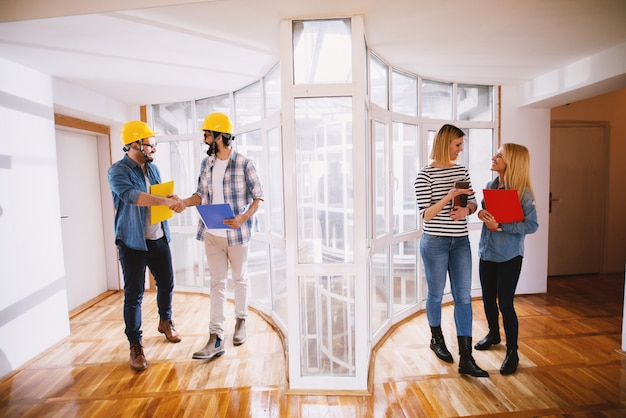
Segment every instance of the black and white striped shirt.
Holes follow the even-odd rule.
[[[420,214],[423,218],[423,212],[429,207],[444,198],[450,189],[454,188],[455,181],[465,181],[469,182],[472,189],[469,173],[466,167],[459,165],[454,166],[445,168],[437,168],[429,166],[424,167],[417,175],[414,185],[417,204]],[[423,232],[431,235],[457,237],[468,235],[467,218],[456,221],[449,216],[453,206],[452,200],[443,209],[430,220],[423,222]],[[476,203],[474,193],[468,196],[468,203]]]

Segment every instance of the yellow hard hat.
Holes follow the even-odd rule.
[[[218,112],[214,112],[205,117],[201,130],[206,131],[213,131],[223,133],[232,134],[232,124],[230,120],[227,115]]]
[[[145,122],[135,120],[125,123],[122,128],[120,132],[121,136],[120,136],[122,144],[125,145],[150,137],[155,136],[155,134]]]

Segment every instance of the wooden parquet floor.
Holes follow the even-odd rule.
[[[287,392],[286,364],[282,343],[276,331],[253,311],[248,321],[248,343],[238,347],[232,346],[233,306],[229,304],[225,355],[210,362],[191,360],[191,354],[206,344],[209,312],[209,296],[176,292],[174,300],[175,323],[184,340],[177,344],[168,343],[158,331],[154,292],[146,294],[143,305],[144,350],[151,367],[139,374],[128,367],[128,346],[123,332],[122,293],[116,292],[71,318],[71,335],[23,367],[0,380],[0,417],[79,417],[102,418],[125,417],[421,417],[495,416],[532,417],[626,417],[626,355],[621,349],[624,273],[604,275],[549,278],[547,294],[516,296],[516,306],[520,323],[519,353],[521,366],[512,376],[500,376],[499,369],[505,354],[504,342],[487,351],[473,351],[477,364],[491,373],[490,378],[477,379],[458,375],[458,353],[451,305],[444,306],[444,335],[455,360],[454,365],[439,361],[429,348],[429,331],[424,313],[418,314],[393,329],[374,354],[370,396],[342,394],[325,395],[296,395]],[[473,302],[475,341],[487,332],[481,300]]]

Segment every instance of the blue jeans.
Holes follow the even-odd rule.
[[[174,279],[170,249],[167,239],[164,237],[157,240],[147,240],[148,251],[141,251],[128,248],[125,244],[118,240],[118,252],[124,279],[124,309],[125,333],[131,345],[142,341],[142,317],[141,306],[145,288],[145,277],[146,267],[148,267],[155,279],[157,290],[157,303],[160,320],[166,321],[171,319],[172,311],[172,299],[174,283]]]
[[[430,326],[441,326],[441,306],[447,274],[449,274],[452,294],[454,302],[454,317],[456,326],[457,336],[472,336],[471,277],[472,273],[472,266],[470,242],[468,237],[448,237],[423,234],[420,244],[420,253],[423,261],[428,289],[426,304],[427,318]]]

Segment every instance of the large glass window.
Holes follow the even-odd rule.
[[[420,232],[415,201],[414,182],[417,172],[426,163],[436,130],[444,123],[453,123],[466,132],[465,146],[458,163],[468,167],[478,202],[482,199],[482,189],[493,176],[490,170],[496,124],[494,87],[427,80],[391,67],[367,49],[363,60],[352,51],[351,19],[293,21],[294,84],[308,84],[306,97],[298,97],[301,88],[293,88],[293,133],[276,114],[282,110],[281,65],[277,64],[261,79],[236,91],[212,97],[178,103],[158,104],[151,107],[152,126],[160,134],[157,161],[164,181],[175,180],[175,194],[186,197],[195,191],[201,159],[205,157],[199,129],[206,114],[218,111],[230,116],[235,126],[234,148],[254,161],[264,188],[266,200],[257,214],[260,233],[254,235],[249,246],[250,303],[271,315],[284,330],[300,332],[295,338],[301,376],[355,376],[362,358],[356,359],[364,327],[371,333],[382,333],[398,318],[423,307],[426,286],[418,248]],[[205,270],[204,247],[195,238],[198,221],[197,211],[189,209],[170,219],[176,285],[179,290],[209,289],[209,273]],[[356,126],[359,138],[353,138],[354,101],[352,97],[326,97],[335,83],[353,83],[353,56],[367,69],[368,86],[355,86],[369,93],[370,103],[363,103],[364,94],[355,94],[367,111],[359,123],[364,124],[368,113],[373,115],[363,133],[363,125]],[[289,197],[284,193],[283,161],[287,161],[293,177]],[[285,213],[295,214],[296,234],[286,234]],[[371,242],[355,243],[355,227],[364,227]],[[470,240],[475,246],[481,231],[476,225],[470,225]],[[476,258],[474,259],[472,289],[479,288]],[[294,300],[298,303],[299,315],[287,319]],[[353,154],[365,159],[367,167],[353,162]],[[282,130],[293,136],[283,145]],[[356,184],[356,196],[366,195],[365,202],[354,202]],[[368,317],[358,321],[366,304]],[[365,283],[370,291],[363,300],[354,294],[366,295]],[[365,178],[354,178],[364,168]],[[228,281],[227,290],[232,292],[232,281]],[[360,224],[354,224],[355,210]]]
[[[342,83],[350,83],[352,79],[352,54],[351,19],[326,20],[294,21],[293,26],[294,83],[299,84]]]
[[[352,117],[352,99],[347,97],[335,98],[305,98],[295,100],[296,161],[298,230],[298,257],[300,263],[343,262],[352,262],[354,257],[353,228],[353,208]]]

